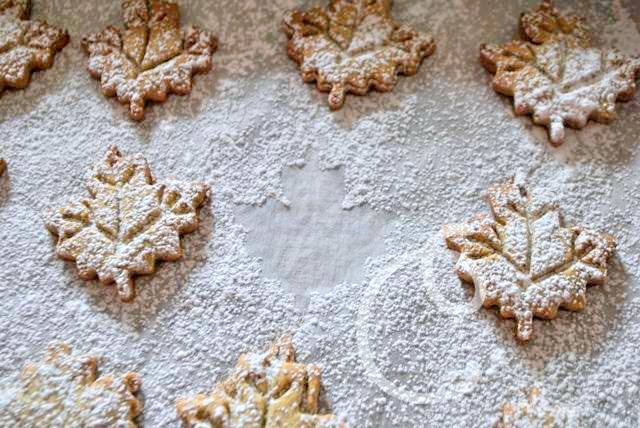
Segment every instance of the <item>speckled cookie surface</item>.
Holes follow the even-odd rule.
[[[217,46],[217,40],[212,33],[192,26],[180,29],[180,10],[177,2],[162,0],[122,0],[121,5],[126,28],[122,31],[112,26],[108,26],[101,32],[86,36],[82,41],[82,47],[89,57],[87,68],[90,74],[100,82],[100,89],[105,96],[116,97],[122,104],[128,104],[131,117],[136,120],[144,120],[146,103],[150,101],[163,102],[170,93],[185,95],[191,92],[193,75],[208,72],[212,66],[212,56]]]
[[[316,6],[307,11],[295,10],[285,13],[282,27],[290,39],[288,43],[288,55],[300,65],[302,79],[306,82],[315,82],[320,91],[329,92],[328,103],[331,109],[341,109],[348,93],[364,95],[372,88],[384,92],[392,90],[396,83],[398,74],[415,75],[423,59],[433,54],[436,48],[435,42],[431,36],[401,25],[391,18],[391,0],[331,0],[328,6]]]
[[[134,419],[142,413],[142,405],[137,396],[141,383],[140,377],[134,373],[128,373],[119,378],[109,375],[97,376],[98,358],[93,356],[82,356],[74,355],[70,346],[64,343],[57,343],[49,346],[41,363],[27,363],[21,373],[21,379],[16,387],[1,389],[2,399],[0,403],[0,423],[4,426],[28,427],[89,426],[114,426],[132,428],[138,427]]]
[[[50,25],[45,21],[31,20],[31,0],[1,0],[0,5],[0,95],[6,88],[19,89],[24,89],[29,83],[32,71],[45,70],[52,67],[56,54],[66,46],[69,40],[69,36],[65,30],[56,26]]]
[[[585,227],[567,227],[563,223],[558,203],[540,203],[524,180],[512,178],[494,186],[487,193],[492,215],[477,215],[465,223],[444,225],[444,235],[448,248],[461,253],[454,269],[463,280],[473,283],[480,293],[484,307],[498,306],[502,317],[516,319],[516,336],[524,342],[533,339],[533,316],[545,319],[556,319],[559,307],[578,312],[587,306],[587,285],[604,285],[607,279],[607,263],[614,253],[617,241],[613,236],[591,230]]]
[[[319,411],[321,387],[321,372],[319,367],[311,364],[307,365],[296,361],[295,352],[289,336],[284,336],[263,353],[251,353],[241,355],[236,366],[227,379],[212,388],[210,392],[182,398],[177,401],[177,411],[184,424],[189,427],[212,427],[233,428],[237,427],[258,428],[296,427],[315,428],[346,428],[346,423],[342,418],[329,414],[323,414]]]
[[[63,207],[48,209],[44,216],[45,226],[56,238],[56,254],[63,259],[77,262],[79,276],[88,279],[96,278],[103,284],[115,283],[119,298],[126,302],[131,301],[135,294],[134,275],[154,273],[156,260],[175,261],[183,256],[180,238],[181,234],[192,232],[198,227],[198,211],[209,195],[209,187],[204,183],[187,183],[176,181],[156,182],[147,162],[141,154],[123,156],[115,146],[111,146],[101,160],[88,172],[86,185],[90,198],[76,198]]]

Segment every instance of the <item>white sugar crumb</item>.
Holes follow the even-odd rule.
[[[204,390],[225,378],[241,353],[261,351],[285,332],[293,333],[299,361],[320,365],[327,408],[356,426],[489,426],[498,422],[504,404],[522,402],[533,387],[544,394],[542,413],[560,408],[574,426],[639,426],[640,278],[640,96],[617,106],[618,120],[607,126],[592,123],[580,131],[568,130],[562,148],[551,148],[544,128],[532,126],[530,117],[514,118],[511,101],[490,89],[491,77],[477,61],[480,42],[499,43],[516,38],[518,14],[535,6],[536,1],[395,1],[393,19],[434,36],[439,50],[422,65],[415,76],[400,79],[392,93],[349,96],[343,111],[330,113],[324,94],[301,82],[298,67],[286,56],[287,37],[279,31],[284,10],[307,9],[320,1],[182,1],[182,21],[215,31],[220,42],[211,73],[196,77],[191,94],[148,106],[145,123],[133,123],[117,100],[105,98],[85,69],[86,58],[80,47],[81,36],[121,22],[120,2],[52,0],[34,2],[33,17],[67,28],[72,39],[48,71],[35,73],[27,90],[5,92],[0,98],[0,151],[9,168],[0,179],[0,283],[3,289],[0,304],[0,375],[3,383],[13,383],[25,361],[37,361],[48,342],[64,340],[81,352],[102,356],[101,372],[138,372],[143,380],[144,426],[177,426],[175,399]],[[536,338],[527,346],[518,345],[513,337],[514,323],[488,310],[467,313],[474,290],[461,284],[453,269],[456,263],[442,241],[441,225],[459,222],[486,210],[485,190],[517,173],[527,176],[533,188],[561,204],[565,223],[613,233],[618,239],[618,253],[609,267],[608,285],[587,288],[588,307],[580,314],[561,311],[556,321],[534,321]],[[138,295],[133,304],[122,305],[113,289],[79,279],[75,266],[55,257],[54,243],[38,217],[45,208],[62,204],[84,187],[84,172],[115,143],[123,153],[143,153],[158,178],[210,182],[215,200],[200,211],[200,229],[183,238],[184,257],[179,262],[159,264],[155,275],[136,278]],[[249,254],[247,230],[236,217],[237,206],[287,200],[281,176],[288,166],[304,167],[313,150],[323,170],[340,167],[344,174],[344,208],[364,206],[390,217],[384,253],[368,258],[361,283],[339,282],[327,293],[312,295],[307,311],[301,312],[283,279],[265,277],[260,260]],[[585,15],[596,33],[595,47],[617,45],[626,55],[638,54],[640,9],[634,0],[558,1],[558,6]],[[358,332],[366,339],[371,353],[363,358],[359,351]],[[377,382],[368,374],[382,374],[388,383]],[[286,246],[287,235],[273,245]]]

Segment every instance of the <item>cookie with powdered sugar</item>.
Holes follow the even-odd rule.
[[[545,396],[544,391],[537,387],[533,387],[524,394],[525,396],[514,402],[506,403],[502,406],[500,417],[494,428],[510,428],[533,427],[558,428],[575,426],[576,422],[572,418],[570,413],[564,408]]]
[[[481,64],[494,75],[493,86],[498,93],[513,97],[515,113],[519,115],[533,115],[533,123],[548,127],[550,140],[553,145],[561,145],[565,139],[565,127],[581,129],[591,120],[602,123],[611,123],[616,117],[616,101],[629,101],[636,93],[636,80],[640,78],[640,58],[627,57],[614,49],[600,49],[592,47],[588,28],[583,18],[563,13],[554,6],[552,0],[544,0],[537,10],[521,15],[520,28],[523,41],[517,40],[501,45],[485,44],[480,47]]]
[[[347,425],[341,418],[328,414],[319,414],[319,397],[321,389],[320,370],[317,366],[304,364],[296,362],[295,353],[290,337],[285,336],[272,346],[268,352],[242,355],[230,377],[214,387],[211,392],[181,399],[177,403],[177,413],[187,427],[281,427],[336,428],[343,428]]]
[[[519,340],[527,341],[533,338],[533,318],[556,319],[559,307],[574,311],[583,310],[587,303],[586,295],[587,285],[601,285],[607,281],[607,264],[616,249],[616,239],[610,235],[596,232],[584,227],[566,227],[563,223],[559,209],[555,204],[541,203],[530,193],[527,184],[519,180],[511,179],[507,182],[490,188],[488,197],[492,215],[479,215],[464,223],[444,225],[444,234],[447,245],[450,249],[460,253],[455,269],[462,280],[476,285],[485,308],[497,306],[502,317],[516,319],[516,335]]]
[[[0,425],[4,427],[117,427],[138,427],[134,420],[142,411],[142,405],[137,396],[141,383],[140,377],[134,373],[128,373],[120,378],[115,378],[111,375],[97,377],[97,368],[98,358],[91,356],[73,356],[69,346],[63,342],[49,347],[42,363],[28,363],[22,371],[18,385],[3,388],[0,404]]]
[[[48,210],[45,214],[45,227],[57,237],[56,252],[59,257],[76,262],[79,275],[85,279],[97,278],[103,284],[116,283],[118,294],[122,301],[131,301],[135,296],[134,275],[154,273],[156,260],[176,261],[183,256],[180,235],[192,232],[198,227],[198,211],[210,194],[207,184],[170,181],[157,183],[145,158],[140,154],[123,157],[115,146],[111,146],[104,157],[87,174],[87,189],[91,198],[74,200],[64,207]]]
[[[432,37],[399,24],[392,19],[390,13],[390,0],[331,0],[328,7],[315,7],[307,11],[293,10],[285,14],[283,28],[290,39],[288,43],[288,55],[300,65],[302,79],[306,82],[315,82],[320,91],[329,92],[328,105],[333,110],[343,107],[347,93],[366,95],[372,88],[382,92],[391,91],[397,82],[399,74],[410,75],[416,74],[421,62],[435,51],[436,46]]]
[[[30,20],[31,0],[0,0],[0,95],[5,88],[22,89],[29,84],[32,71],[45,70],[52,67],[55,55],[67,45],[69,37],[66,31],[58,27],[50,25],[43,21]]]
[[[178,4],[165,0],[122,0],[122,8],[125,24],[123,31],[111,26],[96,34],[84,38],[81,45],[89,57],[88,70],[93,77],[99,80],[102,93],[108,97],[116,97],[121,103],[129,105],[130,116],[136,120],[144,120],[146,101],[164,102],[170,93],[185,95],[191,92],[193,75],[210,71],[212,67],[212,56],[217,47],[217,39],[212,33],[190,26],[184,29],[180,28],[180,13]]]

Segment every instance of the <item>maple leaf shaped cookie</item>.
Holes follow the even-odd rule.
[[[77,426],[88,427],[98,427],[117,426],[135,428],[134,420],[142,411],[142,405],[136,396],[142,381],[136,373],[128,373],[116,380],[111,374],[97,378],[97,358],[73,356],[68,345],[61,343],[50,347],[46,353],[43,362],[39,364],[30,363],[26,365],[22,372],[19,386],[3,391],[3,400],[0,400],[0,426],[37,427],[52,426],[67,427]]]
[[[525,342],[532,338],[533,318],[554,319],[560,307],[573,311],[581,311],[586,305],[586,286],[606,283],[607,276],[607,263],[616,248],[616,239],[610,235],[598,233],[582,227],[564,227],[557,206],[540,204],[530,195],[525,184],[512,179],[489,190],[489,201],[494,217],[480,215],[463,224],[446,225],[443,231],[449,248],[460,253],[455,269],[463,280],[474,284],[480,292],[485,307],[499,306],[502,318],[515,318],[517,325],[517,338]]]
[[[31,9],[31,2],[27,0],[0,0],[0,95],[6,88],[23,89],[29,84],[31,72],[35,70],[46,70],[52,66],[56,53],[63,49],[68,42],[69,38],[66,31],[57,27],[49,25],[45,22],[29,20]]]
[[[346,427],[345,422],[334,415],[318,415],[318,401],[321,388],[320,371],[317,366],[297,363],[290,337],[285,336],[265,354],[241,355],[234,371],[228,379],[216,386],[212,392],[178,400],[177,411],[184,424],[189,427],[244,428],[276,427],[337,428]]]
[[[174,182],[156,183],[145,159],[139,154],[123,158],[116,146],[111,146],[104,157],[88,174],[86,186],[92,198],[72,201],[68,206],[58,209],[51,209],[45,215],[45,224],[48,230],[57,236],[56,252],[61,258],[76,261],[80,276],[86,279],[98,278],[103,285],[115,282],[121,301],[131,301],[134,296],[133,274],[153,274],[156,260],[178,260],[182,255],[180,235],[194,231],[198,225],[198,209],[206,200],[209,190],[207,184]]]
[[[131,117],[136,120],[144,120],[146,100],[163,102],[169,93],[185,95],[191,92],[193,74],[208,72],[212,66],[212,56],[217,46],[217,39],[210,33],[191,26],[181,31],[179,26],[180,16],[178,4],[163,0],[122,0],[122,7],[126,29],[122,32],[111,25],[101,32],[84,38],[81,45],[89,56],[88,70],[92,76],[100,81],[102,91],[105,96],[111,97],[116,96],[121,103],[129,105]]]
[[[398,74],[414,75],[423,59],[431,55],[436,47],[433,38],[400,25],[390,18],[390,0],[331,0],[328,8],[315,7],[308,11],[290,11],[285,15],[283,27],[289,37],[288,54],[292,59],[300,64],[302,77],[305,82],[316,82],[318,89],[323,92],[329,92],[328,105],[334,110],[342,107],[347,93],[364,95],[372,88],[382,92],[391,91],[396,83]]]
[[[570,15],[564,15],[554,7],[552,1],[545,0],[537,10],[523,14],[520,20],[521,35],[526,41],[514,41],[501,45],[481,45],[481,63],[490,72],[494,74],[493,85],[497,92],[514,98],[515,113],[519,115],[533,114],[533,123],[548,127],[551,143],[558,146],[564,142],[566,126],[578,129],[583,128],[590,119],[603,123],[610,123],[616,117],[615,108],[616,101],[625,101],[633,98],[636,88],[636,81],[640,76],[640,58],[627,58],[614,49],[597,49],[592,47],[586,23],[582,18]]]

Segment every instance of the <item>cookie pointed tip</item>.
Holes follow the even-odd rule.
[[[446,224],[442,226],[442,234],[448,249],[455,251],[460,251],[460,247],[456,241],[456,239],[460,234],[460,226],[457,224]]]
[[[346,94],[346,88],[341,84],[336,84],[332,86],[328,99],[328,103],[331,110],[338,110],[344,105]]]
[[[288,346],[292,344],[292,335],[289,333],[285,333],[279,338],[278,343],[281,344]]]
[[[533,320],[532,315],[522,318],[516,318],[516,337],[518,341],[524,344],[528,343],[532,339],[533,335]]]
[[[141,108],[139,105],[132,105],[130,111],[130,115],[131,119],[137,122],[141,122],[145,119],[145,115],[144,104]]]
[[[132,302],[135,296],[135,291],[133,279],[128,272],[123,272],[117,276],[115,280],[118,294],[120,299],[123,303],[128,303]]]
[[[142,378],[136,373],[130,372],[124,375],[123,380],[129,392],[135,395],[139,392],[142,384]]]
[[[479,55],[481,64],[489,73],[493,74],[497,74],[497,60],[496,62],[497,54],[497,49],[495,45],[487,44],[480,44]]]
[[[49,345],[47,349],[45,358],[49,357],[53,357],[60,354],[66,354],[66,355],[70,354],[70,347],[67,343],[59,341],[61,342],[54,342]]]
[[[549,126],[549,136],[551,144],[557,147],[563,144],[565,139],[566,132],[564,124],[562,118],[553,118]]]
[[[290,362],[295,361],[295,350],[293,345],[292,338],[291,334],[286,333],[277,340],[272,346],[269,353],[271,357],[274,357],[283,361]]]
[[[122,156],[121,152],[115,144],[111,144],[113,145],[109,145],[105,153],[103,160],[103,162],[109,166],[112,166],[121,160]]]

